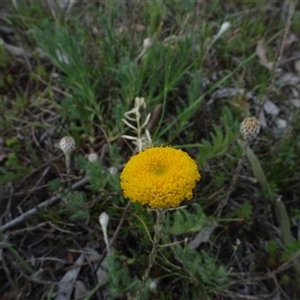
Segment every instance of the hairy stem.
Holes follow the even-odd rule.
[[[66,167],[67,173],[67,178],[68,188],[70,192],[71,190],[71,182],[70,178],[71,164],[71,158],[70,154],[65,154]]]
[[[161,238],[161,231],[162,231],[165,214],[165,210],[163,209],[158,209],[156,210],[157,216],[155,228],[155,234],[154,234],[152,250],[149,256],[149,261],[147,269],[145,271],[142,281],[141,286],[136,295],[136,300],[140,300],[140,296],[141,292],[145,286],[145,284],[149,277],[150,271],[154,264],[156,256],[160,238]]]

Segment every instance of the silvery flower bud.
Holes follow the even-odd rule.
[[[98,159],[98,155],[95,153],[90,153],[88,157],[89,162],[93,163],[97,161]]]
[[[76,145],[74,139],[70,136],[64,136],[60,141],[59,145],[60,149],[64,152],[65,155],[69,155],[75,148]]]
[[[145,40],[144,38],[143,45],[143,49],[145,49],[145,50],[151,47],[153,43],[152,39],[150,38],[146,38]]]
[[[106,212],[102,212],[99,217],[99,222],[104,232],[106,229],[109,222],[109,217],[107,213]],[[105,227],[105,230],[104,229]]]

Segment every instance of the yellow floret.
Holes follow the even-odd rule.
[[[196,163],[185,152],[169,147],[153,147],[139,153],[131,158],[125,166],[120,176],[121,182],[121,187],[124,193],[124,196],[134,202],[138,201],[142,204],[147,204],[153,208],[157,208],[178,207],[183,200],[192,198],[192,191],[196,185],[196,181],[199,181],[201,177],[198,171]]]

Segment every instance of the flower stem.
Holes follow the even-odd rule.
[[[160,238],[161,238],[161,231],[162,231],[165,214],[165,209],[156,209],[157,216],[155,228],[155,232],[153,240],[152,250],[149,256],[149,260],[147,269],[145,271],[142,281],[141,286],[137,292],[136,296],[136,300],[140,300],[140,296],[141,292],[145,286],[145,284],[149,277],[150,271],[152,267],[154,264],[156,256]]]
[[[69,191],[71,191],[71,182],[70,178],[71,164],[71,155],[69,154],[65,154],[66,167],[67,173],[67,182]]]

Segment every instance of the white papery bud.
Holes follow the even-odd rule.
[[[106,212],[102,212],[99,217],[99,222],[103,230],[104,231],[103,227],[104,229],[105,227],[105,231],[107,227],[109,222],[109,217],[107,213]]]
[[[74,139],[70,136],[64,136],[60,141],[59,145],[60,149],[64,152],[65,155],[69,155],[75,148],[76,145]]]
[[[213,42],[214,42],[222,36],[231,26],[230,22],[224,22],[221,26],[221,27],[219,31],[215,36],[213,40]]]
[[[102,212],[99,217],[99,222],[102,228],[103,232],[104,239],[106,246],[107,252],[111,251],[110,250],[109,240],[108,239],[107,228],[109,221],[109,217],[107,213],[106,212]]]
[[[98,155],[95,153],[90,153],[88,157],[89,162],[93,163],[98,161]]]
[[[116,175],[118,173],[118,169],[115,167],[111,167],[108,169],[110,174],[112,175]]]
[[[221,27],[218,34],[221,35],[225,32],[231,27],[231,23],[229,22],[224,22],[221,26]]]
[[[153,45],[153,42],[151,38],[146,38],[145,40],[144,38],[143,45],[143,50],[145,50],[149,48]]]
[[[149,287],[150,291],[155,292],[157,289],[157,282],[153,280],[152,280],[149,285]]]

